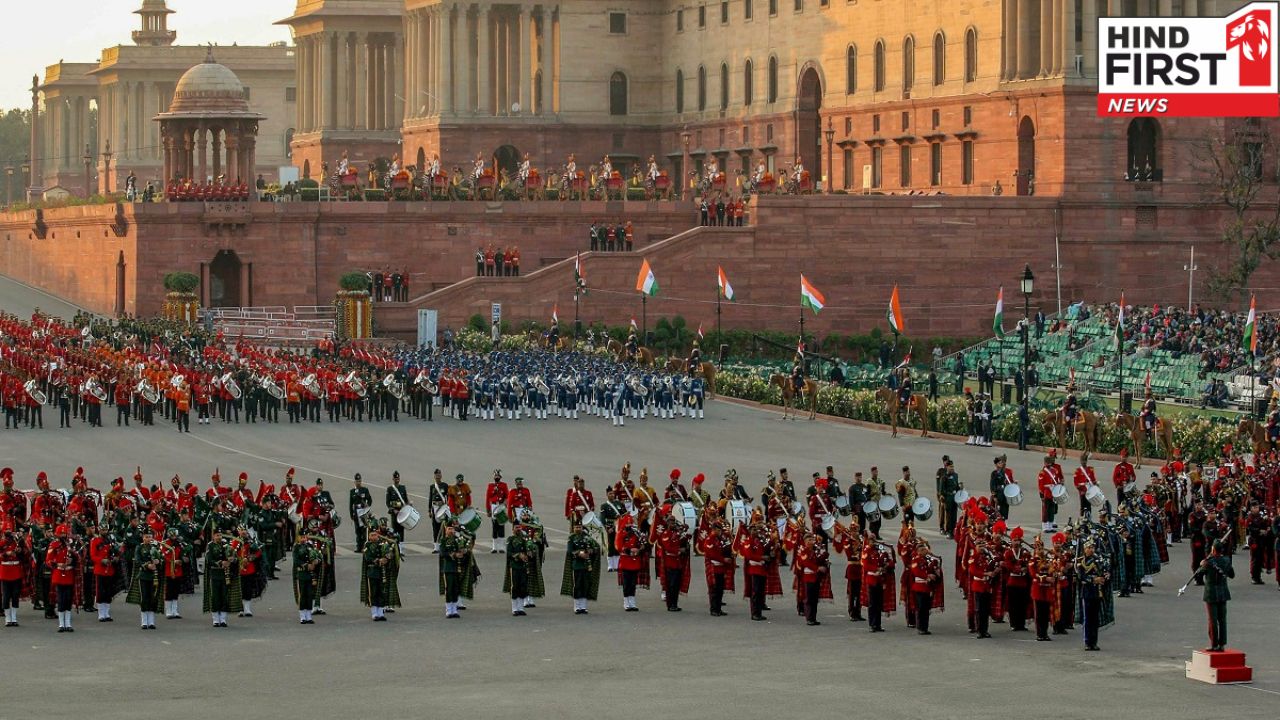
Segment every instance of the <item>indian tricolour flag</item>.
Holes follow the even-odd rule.
[[[825,305],[825,297],[801,274],[801,306],[811,309],[815,315],[820,312]]]
[[[551,320],[553,324],[558,323],[558,303],[553,304],[553,308],[551,316]]]
[[[1243,347],[1256,355],[1257,342],[1256,325],[1256,297],[1252,295],[1243,336]]]
[[[1119,304],[1119,309],[1117,317],[1116,332],[1116,343],[1117,347],[1122,347],[1124,332],[1125,306],[1124,294],[1122,291]]]
[[[638,276],[636,286],[636,291],[646,295],[653,296],[659,293],[659,287],[653,272],[646,258],[642,263]]]
[[[1003,329],[1003,288],[1001,287],[998,292],[993,323],[993,330],[996,337],[1001,338],[1005,336]]]
[[[576,292],[585,295],[587,291],[584,272],[580,258],[580,252],[575,257],[574,269],[575,285]]]
[[[887,317],[890,327],[896,335],[904,335],[904,320],[900,305],[898,285],[895,285],[892,291],[887,313]]]
[[[718,285],[720,297],[731,302],[735,300],[734,290],[727,279],[727,276],[721,267],[718,266]]]

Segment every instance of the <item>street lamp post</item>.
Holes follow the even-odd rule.
[[[829,195],[832,191],[833,179],[833,141],[835,133],[833,125],[832,118],[828,116],[828,122],[826,130],[824,132],[827,148],[827,156],[826,191]]]
[[[1189,313],[1192,311],[1193,301],[1194,277],[1194,273],[1198,268],[1195,263],[1194,256],[1194,245],[1192,245],[1190,251],[1190,262],[1184,265],[1184,271],[1189,272],[1188,299],[1187,309]]]
[[[12,186],[15,170],[13,166],[6,166],[5,171],[7,177],[6,184],[6,205],[12,205]]]
[[[92,194],[90,186],[91,168],[93,160],[93,156],[91,152],[90,145],[86,142],[84,154],[82,157],[84,164],[84,178],[85,198],[89,198]]]
[[[30,171],[31,173],[30,157],[26,156],[21,167],[23,187],[31,189]],[[29,202],[33,202],[39,198],[29,194]]]
[[[1024,395],[1029,401],[1031,386],[1029,374],[1029,336],[1030,332],[1029,301],[1034,289],[1034,276],[1028,263],[1024,269],[1024,273],[1021,280],[1021,291],[1024,297],[1023,344],[1023,360],[1022,367]]]
[[[684,200],[688,183],[687,179],[691,163],[691,159],[689,153],[689,148],[692,137],[686,125],[682,130],[681,137],[683,148],[682,164],[681,171],[677,179],[680,184],[681,193],[679,199]]]

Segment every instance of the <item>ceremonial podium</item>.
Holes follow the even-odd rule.
[[[1252,681],[1252,668],[1245,664],[1245,653],[1232,649],[1220,651],[1195,650],[1191,661],[1186,663],[1186,678],[1212,684],[1225,684],[1248,683]]]

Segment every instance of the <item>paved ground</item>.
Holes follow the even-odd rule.
[[[1236,579],[1231,609],[1233,642],[1249,652],[1259,680],[1252,688],[1210,688],[1183,679],[1182,663],[1204,640],[1203,606],[1194,595],[1174,598],[1188,564],[1185,546],[1175,546],[1173,565],[1144,596],[1118,601],[1119,623],[1102,634],[1103,653],[1083,653],[1078,634],[1041,644],[997,626],[994,640],[977,642],[965,632],[962,601],[953,585],[947,588],[948,611],[935,618],[935,636],[922,639],[894,616],[881,636],[843,618],[839,605],[822,605],[822,627],[806,628],[789,598],[774,600],[770,623],[750,623],[740,597],[731,601],[729,618],[709,618],[700,573],[680,615],[662,612],[656,591],[641,592],[639,614],[624,614],[611,575],[589,617],[573,616],[567,599],[552,595],[526,618],[512,618],[500,590],[500,556],[480,555],[483,580],[462,621],[444,620],[424,523],[411,540],[401,591],[407,604],[386,623],[370,623],[356,593],[357,561],[345,551],[338,564],[339,591],[315,626],[298,627],[288,585],[273,584],[252,620],[231,618],[231,629],[214,631],[188,598],[183,621],[161,621],[159,632],[140,633],[130,607],[116,604],[117,623],[104,626],[78,615],[75,635],[56,635],[53,626],[25,609],[22,628],[0,631],[0,658],[21,692],[6,693],[0,718],[56,717],[257,716],[270,706],[295,716],[340,717],[404,710],[432,717],[527,714],[569,718],[677,715],[780,717],[801,712],[817,718],[852,713],[884,718],[1023,717],[1103,718],[1121,711],[1137,718],[1272,717],[1280,685],[1280,651],[1274,623],[1280,592]],[[478,494],[494,468],[525,477],[553,540],[546,571],[549,589],[558,591],[565,523],[558,512],[571,474],[582,473],[598,496],[624,460],[647,467],[659,486],[672,466],[718,480],[729,466],[737,469],[751,492],[758,492],[768,469],[786,466],[798,481],[831,462],[842,479],[876,464],[886,471],[909,463],[927,487],[944,452],[955,458],[963,481],[984,486],[994,451],[819,422],[782,422],[771,412],[712,402],[706,420],[639,421],[617,430],[598,420],[504,423],[402,421],[397,425],[211,425],[180,436],[166,426],[0,432],[0,465],[13,465],[23,486],[42,468],[61,486],[81,463],[99,488],[140,464],[150,482],[178,473],[203,485],[215,466],[230,478],[242,470],[277,484],[288,466],[297,466],[302,482],[321,476],[343,505],[351,473],[361,471],[378,497],[393,470],[400,469],[412,494],[420,499],[432,468],[465,473]],[[1032,479],[1038,455],[1010,453],[1018,479]],[[1037,527],[1038,509],[1030,502],[1015,509],[1015,522]],[[953,546],[939,539],[934,546],[950,562]],[[897,521],[885,525],[885,536],[896,537]],[[350,527],[342,526],[339,541],[350,543]]]

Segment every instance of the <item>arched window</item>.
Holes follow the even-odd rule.
[[[720,109],[725,111],[728,107],[730,94],[729,77],[729,69],[726,63],[722,63],[720,75]]]
[[[750,106],[753,101],[753,64],[751,60],[747,59],[744,66],[743,87],[743,102],[745,106]]]
[[[977,78],[977,58],[978,54],[976,30],[971,27],[966,31],[965,48],[965,82],[974,82]]]
[[[628,87],[627,78],[625,74],[621,72],[616,72],[611,76],[609,88],[609,94],[610,114],[615,116],[626,115],[628,111]]]
[[[771,56],[769,60],[768,71],[768,102],[773,103],[777,101],[778,97],[778,61],[776,56]]]
[[[1128,149],[1125,179],[1129,181],[1162,181],[1162,172],[1160,165],[1159,148],[1160,128],[1157,118],[1142,117],[1133,119],[1128,126]]]
[[[857,89],[857,50],[855,45],[850,45],[846,51],[846,94],[854,94]]]
[[[704,66],[699,66],[697,74],[697,109],[703,112],[706,108],[707,95],[706,78],[706,72]]]
[[[874,80],[874,90],[879,93],[885,89],[885,52],[883,40],[877,40],[874,50],[873,64]]]
[[[903,56],[902,63],[903,85],[904,95],[909,95],[912,89],[914,81],[914,53],[915,47],[913,38],[909,36],[903,41]]]
[[[945,81],[946,71],[945,36],[940,30],[934,37],[933,44],[933,85],[936,86],[942,85]]]
[[[682,70],[677,68],[675,80],[675,96],[676,112],[680,113],[684,112],[684,76]]]

